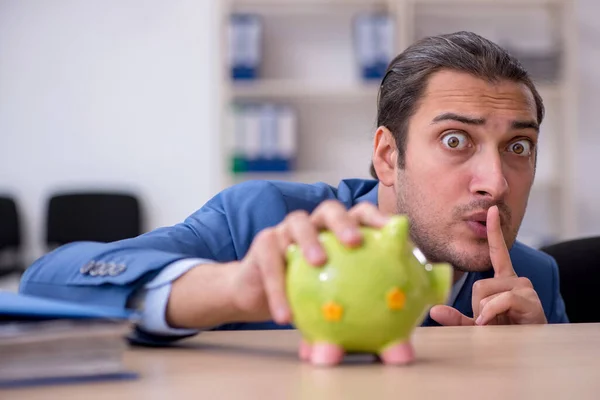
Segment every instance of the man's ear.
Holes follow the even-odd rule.
[[[396,144],[392,134],[386,127],[382,126],[376,130],[374,141],[373,165],[380,183],[386,186],[391,186],[395,183],[396,177],[396,170],[398,158],[398,153]]]

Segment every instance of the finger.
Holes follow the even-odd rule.
[[[298,244],[303,253],[304,257],[312,264],[316,266],[322,265],[326,262],[327,256],[318,239],[318,231],[311,221],[308,213],[301,211],[297,211],[288,215],[285,220],[284,224],[280,225],[282,231],[281,235],[282,239],[286,236],[293,242]]]
[[[502,231],[498,206],[493,206],[488,209],[486,225],[487,227],[488,242],[491,262],[495,272],[495,277],[508,277],[516,275],[511,262],[510,257]]]
[[[473,314],[475,319],[479,316],[482,306],[481,301],[486,298],[492,295],[512,290],[516,288],[531,288],[533,287],[530,280],[524,277],[512,277],[504,278],[500,277],[498,278],[493,278],[476,281],[473,286],[472,293],[472,304]]]
[[[543,307],[536,292],[533,288],[517,288],[509,292],[502,293],[487,301],[482,310],[482,312],[476,323],[480,325],[485,325],[496,318],[501,324],[504,319],[504,323],[533,324],[545,324],[547,321]]]
[[[381,228],[385,226],[389,221],[390,217],[381,212],[376,206],[370,203],[364,202],[352,208],[349,212],[350,216],[354,218],[360,225],[369,226],[377,228]]]
[[[433,307],[430,311],[430,317],[441,325],[446,326],[470,326],[474,325],[473,319],[467,317],[454,308],[444,305],[438,305]]]
[[[266,229],[260,233],[255,242],[256,246],[253,252],[252,261],[256,263],[259,269],[270,312],[276,322],[280,324],[285,324],[290,321],[291,315],[285,292],[285,270],[284,255],[278,245],[278,239],[275,229]]]
[[[505,292],[500,292],[502,293],[497,293],[489,296],[481,300],[479,304],[479,310],[483,310],[485,307],[490,301],[503,294]],[[481,313],[478,313],[476,317],[475,315],[474,317],[476,321],[480,314]]]
[[[280,224],[275,228],[276,230],[276,234],[278,241],[280,250],[284,253],[287,252],[287,251],[289,247],[293,242],[287,228],[285,224]]]
[[[341,242],[350,247],[360,245],[361,241],[361,235],[358,222],[351,216],[343,205],[336,201],[326,201],[315,210],[311,216],[312,223],[318,228],[330,229]]]
[[[510,311],[516,311],[521,308],[520,299],[514,292],[510,291],[500,294],[489,301],[483,308],[480,315],[475,322],[478,325],[485,325],[487,324],[496,317]]]

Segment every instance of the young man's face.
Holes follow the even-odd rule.
[[[430,77],[426,90],[409,122],[404,169],[398,169],[396,187],[397,211],[408,214],[412,221],[414,241],[431,260],[449,262],[459,269],[469,271],[483,271],[491,266],[485,223],[487,209],[494,204],[499,206],[503,232],[508,248],[514,243],[525,212],[530,189],[534,180],[536,147],[538,136],[535,100],[526,85],[506,81],[490,83],[465,73],[441,70]]]

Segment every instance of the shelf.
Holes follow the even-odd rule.
[[[398,3],[401,1],[393,0],[230,0],[231,8],[242,7],[252,7],[256,6],[261,7],[294,7],[298,6],[311,7],[338,7],[343,8],[348,7],[371,6],[386,6],[392,3]],[[406,2],[418,5],[425,4],[459,4],[463,3],[472,4],[498,4],[498,0],[405,0]],[[502,0],[500,4],[513,6],[528,5],[561,4],[572,2],[572,0]]]
[[[338,84],[323,82],[306,82],[299,80],[297,81],[291,80],[259,80],[251,82],[234,82],[229,84],[230,92],[232,98],[237,99],[259,100],[264,99],[290,99],[307,98],[313,100],[319,99],[334,100],[376,100],[379,88],[379,83],[370,83]],[[559,84],[535,84],[544,101],[552,101],[558,99],[562,96],[562,86]]]
[[[389,7],[390,2],[383,0],[232,0],[231,5],[232,11],[241,12],[255,12],[268,15],[279,14],[310,14],[328,12],[338,12],[348,10],[384,10]]]
[[[251,172],[234,174],[230,174],[231,179],[235,182],[241,182],[249,180],[274,180],[309,183],[324,182],[337,185],[341,179],[372,179],[365,167],[362,173],[354,173],[351,171],[322,171],[316,170],[310,171],[268,172]],[[534,181],[534,183],[531,190],[532,194],[547,195],[560,189],[560,186],[558,182],[547,180]]]
[[[268,12],[291,12],[303,10],[308,12],[313,11],[320,11],[327,10],[338,11],[341,9],[358,8],[362,9],[369,8],[386,8],[402,2],[393,0],[282,0],[230,0],[232,10],[264,10]],[[420,5],[480,5],[526,7],[535,6],[558,5],[569,3],[572,0],[503,0],[500,2],[497,0],[406,0],[405,2],[409,4]]]
[[[540,84],[539,83],[535,85],[537,89],[544,102],[551,101],[559,100],[563,95],[563,88],[561,84],[550,84],[546,83]]]
[[[289,172],[252,172],[236,174],[230,174],[231,180],[235,183],[251,180],[274,180],[291,182],[310,183],[324,182],[333,186],[337,186],[341,180],[346,179],[360,178],[361,179],[372,179],[368,173],[368,170],[358,175],[347,172],[335,171],[291,171]]]
[[[408,0],[417,6],[422,5],[448,5],[452,6],[457,5],[479,5],[500,6],[505,7],[510,6],[519,7],[542,6],[566,4],[572,0],[504,0],[500,1],[496,0]]]
[[[229,85],[232,99],[300,99],[305,98],[311,100],[323,99],[340,101],[371,100],[375,101],[377,97],[379,86],[379,82],[375,83],[335,84],[323,82],[308,82],[289,80],[261,80],[253,82],[234,82]]]
[[[231,0],[232,7],[245,6],[257,6],[264,7],[262,6],[277,7],[293,7],[298,6],[313,7],[311,6],[320,7],[330,7],[328,6],[337,7],[351,7],[375,5],[387,5],[389,1],[383,0]]]
[[[360,11],[387,10],[397,23],[394,40],[396,55],[420,37],[462,30],[473,31],[501,45],[519,57],[528,57],[522,61],[531,73],[547,110],[540,137],[537,176],[531,192],[525,227],[519,235],[532,245],[552,237],[564,237],[576,232],[576,203],[568,179],[572,177],[575,158],[572,141],[576,136],[575,67],[571,35],[573,20],[572,0],[226,0],[224,15],[237,11],[248,11],[264,16],[264,57],[261,63],[261,78],[255,81],[229,81],[228,76],[220,82],[228,109],[223,112],[225,119],[230,117],[229,103],[238,101],[287,103],[296,110],[298,118],[298,134],[297,171],[282,173],[253,173],[235,174],[226,169],[222,176],[227,185],[250,180],[274,180],[309,183],[324,182],[336,187],[342,179],[370,178],[368,168],[372,150],[372,137],[375,130],[379,81],[361,82],[354,49],[352,21]],[[558,50],[560,59],[543,55]],[[224,146],[222,157],[229,157],[229,146]],[[231,137],[231,130],[225,127],[223,137]],[[541,80],[542,76],[556,76],[557,80]],[[550,67],[558,69],[556,74],[545,73]],[[222,64],[223,71],[228,71],[227,65]]]

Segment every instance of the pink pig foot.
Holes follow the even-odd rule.
[[[386,364],[391,365],[403,365],[411,363],[414,359],[414,351],[412,346],[410,342],[403,342],[394,344],[386,348],[380,355],[381,360]]]
[[[320,342],[322,343],[316,343],[312,345],[310,357],[310,361],[313,365],[326,366],[332,366],[338,364],[343,360],[344,356],[344,352],[343,348],[335,344]]]
[[[310,361],[311,356],[312,352],[312,347],[306,340],[302,339],[301,339],[299,347],[299,356],[300,360],[305,362]]]

